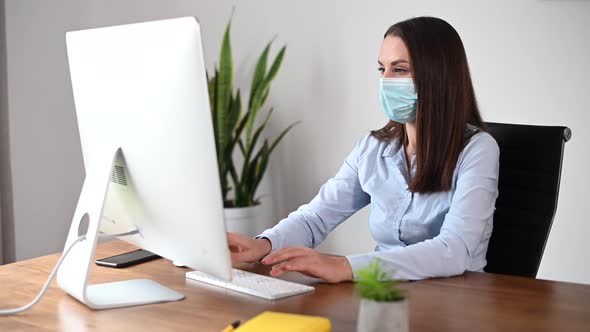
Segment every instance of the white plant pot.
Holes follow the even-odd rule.
[[[227,230],[229,232],[233,232],[252,237],[258,235],[267,228],[263,206],[262,204],[255,205],[257,206],[238,208],[224,208],[224,213]]]
[[[408,302],[407,298],[401,301],[387,302],[378,302],[370,300],[361,299],[357,324],[357,332],[370,332],[393,331],[405,332],[409,331],[409,325]]]

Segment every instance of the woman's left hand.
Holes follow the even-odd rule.
[[[273,276],[278,276],[286,272],[293,271],[297,271],[312,277],[320,278],[330,283],[334,283],[352,280],[353,276],[351,267],[346,257],[332,255],[322,254],[312,249],[305,247],[291,247],[284,248],[270,254],[263,259],[262,263],[266,265],[274,265],[270,273]]]

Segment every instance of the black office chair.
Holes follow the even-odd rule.
[[[557,207],[564,143],[571,139],[571,131],[568,127],[552,126],[540,126],[494,123],[487,123],[490,133],[498,143],[500,150],[499,195],[497,199],[493,230],[488,248],[486,272],[525,276],[535,278],[538,270]]]

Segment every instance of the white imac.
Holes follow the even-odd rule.
[[[124,236],[124,240],[169,259],[227,280],[231,280],[231,262],[227,242],[212,123],[199,23],[191,17],[70,32],[66,34],[67,52],[86,176],[64,248],[74,245],[58,270],[58,286],[94,310],[183,299],[184,295],[150,280],[132,280],[88,286],[88,278],[93,265],[98,232],[115,233],[137,230],[137,235]],[[86,238],[78,243],[80,223],[86,214],[88,219]]]

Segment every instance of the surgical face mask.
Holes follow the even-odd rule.
[[[382,111],[393,121],[401,123],[407,123],[415,120],[416,116],[416,108],[417,96],[412,78],[380,78],[380,102]]]

